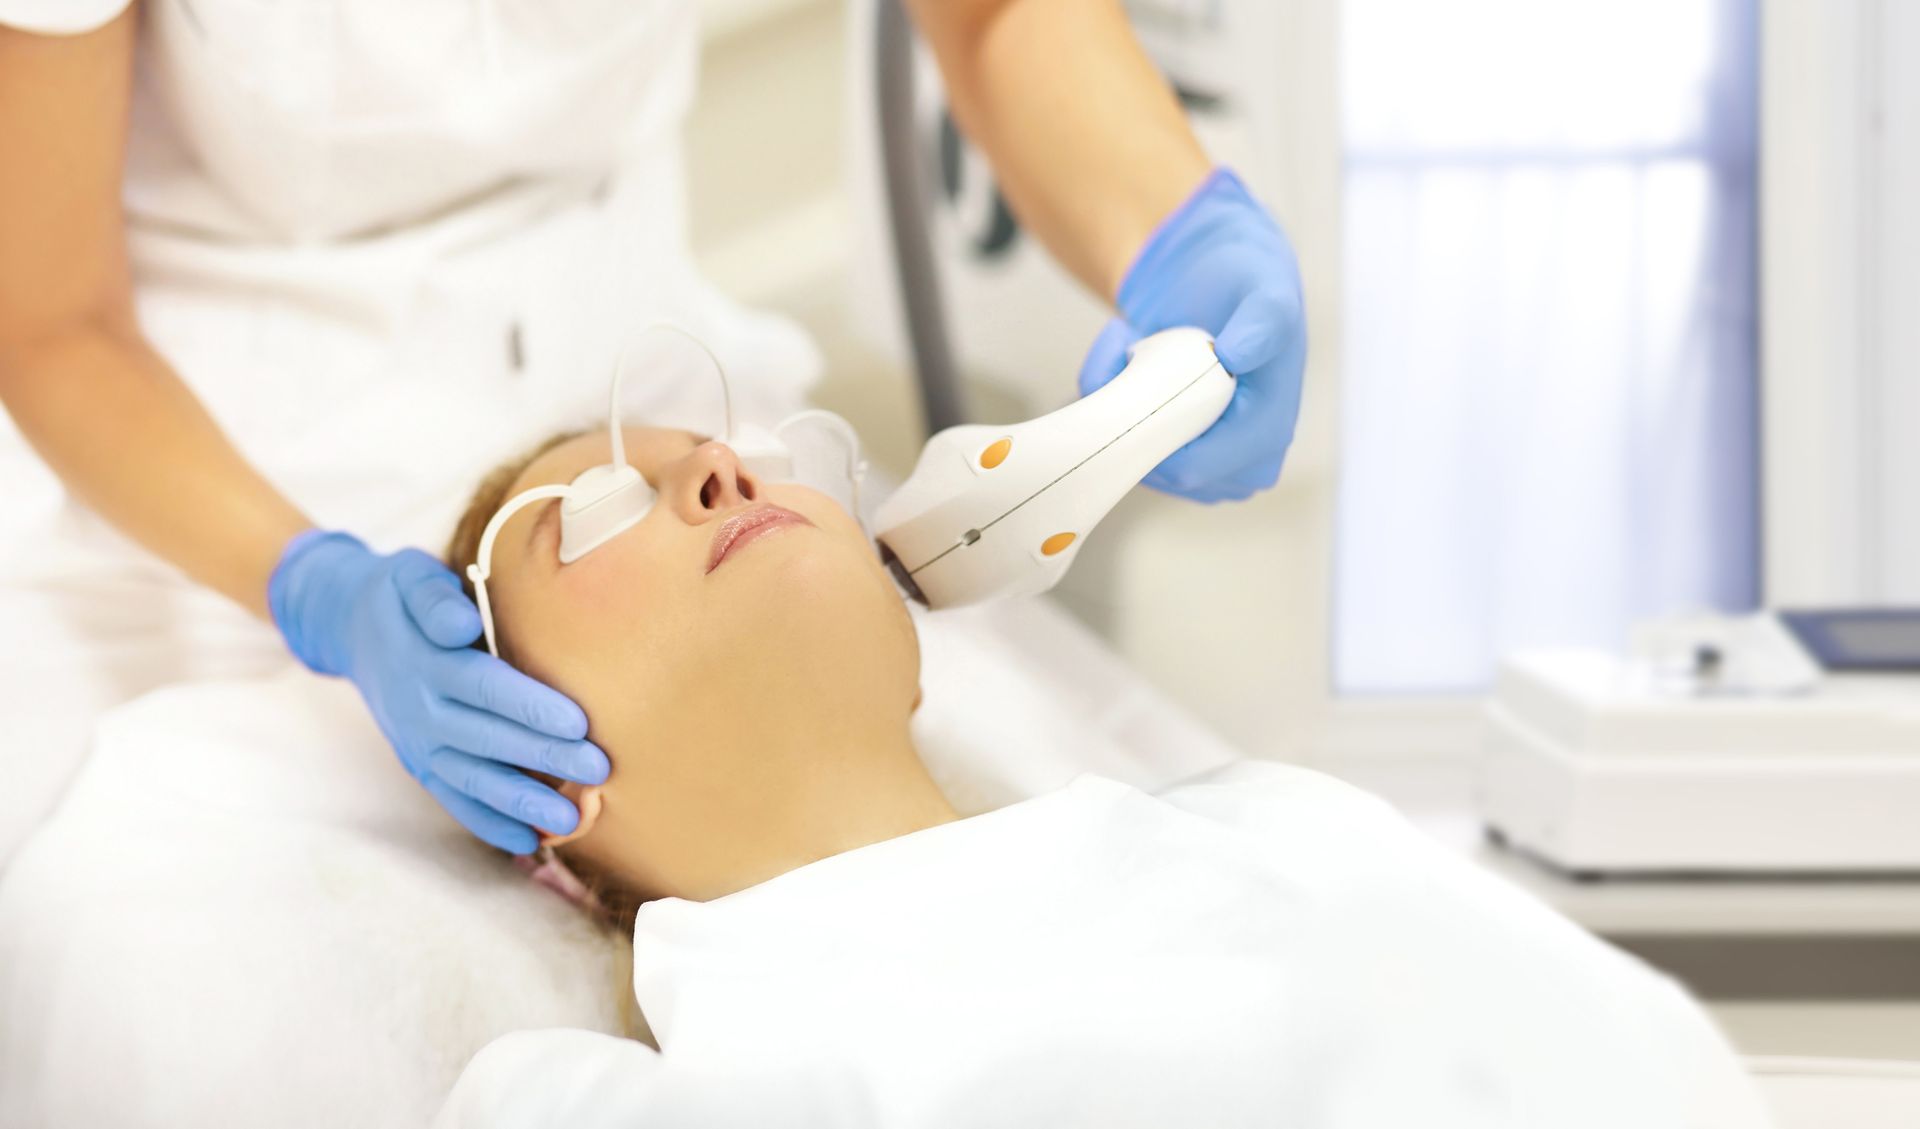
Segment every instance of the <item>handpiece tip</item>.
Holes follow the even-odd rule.
[[[885,543],[876,541],[882,562],[891,574],[902,592],[907,598],[924,607],[930,608],[930,603],[912,576],[908,569]]]

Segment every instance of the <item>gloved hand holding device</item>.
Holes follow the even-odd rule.
[[[380,556],[346,533],[309,530],[290,540],[268,584],[271,615],[295,655],[315,672],[344,676],[354,683],[405,767],[462,825],[489,844],[519,855],[537,850],[539,829],[562,834],[574,830],[579,816],[571,802],[521,770],[530,769],[587,785],[603,783],[610,769],[604,753],[586,740],[587,718],[573,701],[471,645],[482,634],[481,618],[452,572],[418,549]]]
[[[1179,326],[1196,326],[1213,334],[1217,356],[1236,380],[1235,395],[1216,425],[1161,463],[1144,481],[1160,491],[1208,502],[1243,499],[1276,483],[1298,416],[1306,349],[1301,283],[1293,250],[1279,226],[1231,171],[1219,168],[1157,228],[1132,263],[1119,288],[1116,303],[1121,315],[1102,329],[1082,366],[1078,385],[1083,396],[1103,386],[1127,365],[1127,349],[1142,337]]]

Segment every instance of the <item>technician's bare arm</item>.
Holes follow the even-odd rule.
[[[131,9],[98,31],[69,38],[44,37],[0,28],[0,229],[0,400],[34,447],[77,497],[136,540],[192,577],[264,616],[268,578],[287,539],[310,523],[243,460],[187,387],[145,340],[135,320],[120,198],[137,15]]]
[[[968,136],[985,151],[1015,212],[1069,270],[1103,297],[1113,298],[1129,264],[1160,220],[1180,205],[1210,173],[1211,163],[1193,135],[1173,93],[1143,52],[1118,0],[908,0],[909,9],[939,61],[955,114]]]

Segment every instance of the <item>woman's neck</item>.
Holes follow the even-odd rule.
[[[740,890],[827,857],[948,822],[958,818],[919,761],[903,717],[890,726],[841,717],[804,725],[766,710],[750,716],[726,718],[725,734],[669,733],[636,717],[631,724],[596,725],[596,735],[615,766],[596,826],[574,849],[589,863],[646,895],[707,900]]]

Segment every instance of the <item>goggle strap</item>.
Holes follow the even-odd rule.
[[[484,531],[473,563],[469,564],[467,572],[475,587],[477,605],[480,612],[489,652],[499,658],[494,626],[486,584],[489,577],[491,556],[497,536],[507,520],[527,505],[543,500],[564,498],[570,489],[568,485],[553,484],[529,489],[509,500],[495,514]]]
[[[713,349],[701,338],[682,326],[669,322],[653,322],[642,328],[633,340],[637,341],[650,334],[663,332],[683,338],[694,345],[706,358],[713,368],[721,392],[724,428],[720,438],[730,444],[735,436],[735,419],[729,378]],[[625,361],[631,345],[621,356],[616,366],[610,408],[610,421],[617,421],[620,415],[620,387]],[[620,447],[616,446],[617,461],[625,461],[618,458]]]

